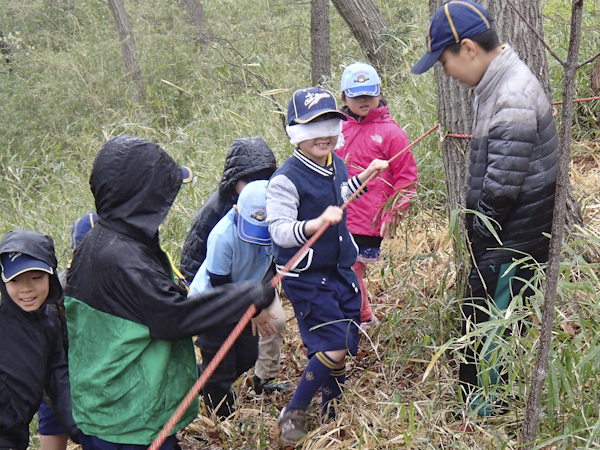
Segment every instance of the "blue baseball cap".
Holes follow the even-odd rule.
[[[334,96],[329,91],[315,87],[310,87],[295,91],[288,105],[287,122],[288,126],[307,123],[313,120],[317,117],[327,113],[334,113],[336,117],[343,120],[347,120],[346,116],[338,110]]]
[[[1,254],[0,262],[2,267],[2,280],[6,283],[10,281],[17,276],[28,271],[37,270],[45,272],[52,275],[54,272],[53,268],[44,262],[24,253],[18,252],[11,252]]]
[[[380,87],[381,81],[375,68],[368,64],[359,62],[350,65],[343,71],[341,82],[341,89],[347,97],[351,98],[361,96],[371,96],[376,97],[380,95]]]
[[[71,233],[71,247],[74,251],[79,242],[83,236],[89,232],[95,225],[98,219],[96,212],[91,212],[79,218],[74,224]]]
[[[486,9],[480,4],[470,0],[454,0],[442,5],[432,17],[427,33],[427,52],[411,69],[411,73],[420,74],[430,69],[440,57],[446,46],[460,42],[464,39],[473,37],[491,28],[490,21]]]
[[[194,175],[191,169],[185,166],[180,166],[180,167],[182,174],[182,180],[183,184],[185,184],[190,183],[193,179]]]
[[[269,180],[258,180],[247,184],[242,190],[238,198],[236,221],[238,235],[241,240],[251,243],[266,246],[271,244],[271,239],[266,221],[266,191]]]

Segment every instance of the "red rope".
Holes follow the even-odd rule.
[[[157,450],[164,442],[191,404],[223,358],[230,349],[256,312],[256,307],[253,303],[247,310],[207,367],[180,404],[167,423],[147,450]],[[284,267],[270,282],[274,288],[280,280],[305,253],[322,235],[331,224],[328,222],[316,232],[292,258],[288,261]],[[349,203],[354,200],[368,183],[378,175],[379,171],[375,171],[345,203],[341,207],[342,210],[346,209]],[[414,146],[439,127],[439,124],[433,127],[423,135],[405,148],[388,161],[390,163],[396,158],[406,151]],[[446,137],[465,138],[471,138],[473,135],[447,133]],[[591,98],[577,99],[572,102],[578,102],[600,100],[600,97],[589,97]],[[555,102],[554,105],[562,104],[562,102]]]
[[[600,100],[600,96],[595,96],[597,97],[591,97],[579,99],[575,99],[574,98],[573,103],[576,103],[590,101]],[[558,102],[554,102],[553,105],[562,105],[563,103],[563,101],[556,101]]]
[[[256,307],[253,303],[247,310],[242,317],[214,357],[198,379],[148,449],[149,450],[157,450],[163,444],[192,402],[198,395],[201,389],[237,339],[243,330],[248,324],[256,312]],[[299,259],[301,259],[308,250],[322,235],[330,225],[329,221],[316,232],[286,264],[281,271],[272,278],[270,282],[274,288],[281,279]],[[352,195],[341,207],[342,210],[346,209],[349,203],[355,199],[369,182],[378,175],[379,171],[375,171]],[[415,145],[440,126],[436,124],[422,136],[402,150],[388,161],[390,163],[396,158]]]

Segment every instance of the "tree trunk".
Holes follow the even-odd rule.
[[[332,0],[332,1],[338,12],[348,25],[351,31],[363,49],[369,62],[376,67],[382,72],[386,62],[390,60],[393,55],[393,50],[385,42],[381,37],[381,32],[387,28],[387,26],[381,14],[375,5],[372,0]]]
[[[311,74],[313,86],[317,86],[322,84],[323,80],[331,78],[331,62],[330,39],[330,25],[329,0],[311,0]]]
[[[550,94],[550,85],[545,48],[507,2],[497,2],[489,0],[479,1],[489,12],[501,42],[508,42],[537,76],[548,95]],[[472,106],[473,94],[459,83],[447,77],[437,63],[434,68],[436,81],[438,102],[438,119],[443,128],[452,133],[459,134],[470,134],[472,128],[473,116]],[[466,182],[469,152],[468,140],[448,137],[441,144],[441,150],[444,166],[449,211],[465,206]],[[531,24],[535,26],[543,37],[543,32],[540,0],[515,0],[513,2]],[[570,230],[576,225],[584,226],[580,209],[569,184],[567,188],[567,210],[566,225]],[[463,289],[466,274],[466,269],[462,255],[456,253],[457,271],[457,289]],[[442,5],[443,0],[429,0],[431,15]],[[460,229],[460,234],[464,242],[465,230]],[[462,227],[465,221],[459,221]]]
[[[575,79],[578,66],[579,47],[581,38],[581,31],[583,0],[573,0],[572,8],[571,27],[567,60],[564,65],[565,73],[563,92],[563,105],[561,125],[559,132],[558,168],[556,193],[549,254],[549,259],[546,270],[546,285],[537,359],[531,374],[530,385],[522,433],[525,450],[531,450],[536,439],[541,397],[545,381],[551,343],[555,313],[554,309],[557,293],[557,289],[565,224],[565,211],[567,204],[567,195],[570,191],[569,166],[573,117],[573,101],[575,90]]]
[[[136,46],[123,1],[124,0],[108,0],[109,6],[115,19],[117,29],[121,43],[122,54],[127,74],[135,83],[135,96],[136,100],[139,105],[144,105],[145,93],[141,73],[136,55],[137,53]]]
[[[181,0],[181,1],[188,13],[189,21],[196,27],[197,33],[197,39],[199,39],[205,44],[209,44],[212,39],[212,34],[207,26],[205,14],[202,6],[198,0]]]
[[[594,67],[591,74],[591,88],[595,96],[600,95],[600,58],[597,58],[595,62]]]

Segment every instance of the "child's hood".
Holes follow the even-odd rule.
[[[228,193],[233,190],[237,181],[252,174],[265,170],[270,170],[272,175],[277,168],[276,160],[272,151],[263,139],[257,136],[252,137],[236,139],[232,144],[226,158],[223,174],[219,186],[220,193]]]
[[[49,295],[45,303],[52,303],[60,300],[63,295],[63,290],[58,278],[54,244],[51,237],[35,231],[18,229],[10,231],[5,235],[0,243],[0,254],[5,253],[22,253],[33,257],[47,264],[52,268],[54,273],[50,277],[50,288]],[[5,295],[5,288],[3,283],[2,295]]]
[[[90,178],[90,187],[95,198],[96,208],[100,224],[116,231],[132,231],[152,239],[157,233],[160,225],[167,215],[178,193],[183,181],[180,166],[158,145],[141,138],[122,135],[108,141],[100,150],[95,159]]]

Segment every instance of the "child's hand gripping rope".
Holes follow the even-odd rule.
[[[157,450],[163,444],[192,402],[198,395],[203,386],[213,373],[218,365],[255,314],[258,309],[253,303],[246,311],[222,346],[183,400],[150,446],[147,450]],[[286,264],[283,269],[272,278],[270,284],[274,289],[281,279],[298,260],[302,258],[311,246],[316,242],[332,223],[330,220],[338,220],[333,224],[341,222],[341,215],[347,207],[363,190],[368,183],[378,175],[380,171],[385,170],[393,160],[409,149],[437,128],[437,124],[424,135],[387,161],[373,160],[369,166],[359,177],[362,184],[340,208],[330,206],[318,219],[327,213],[326,219],[312,236]]]

